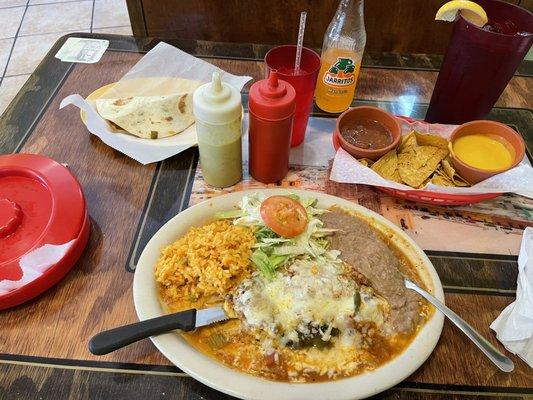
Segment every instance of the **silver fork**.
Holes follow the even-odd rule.
[[[432,304],[455,324],[500,370],[507,372],[512,372],[514,369],[514,363],[497,349],[486,339],[476,331],[465,321],[454,312],[429,293],[422,289],[410,280],[404,279],[405,287],[416,292]]]

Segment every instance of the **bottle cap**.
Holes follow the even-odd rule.
[[[233,121],[242,115],[242,108],[240,92],[230,85],[222,82],[218,72],[214,72],[212,76],[212,81],[197,88],[193,95],[193,112],[196,119],[214,124],[223,124]]]
[[[295,111],[295,90],[291,84],[278,78],[278,74],[276,70],[271,70],[268,78],[254,83],[250,88],[249,99],[249,110],[260,118],[271,120],[279,120],[284,119],[292,115]]]

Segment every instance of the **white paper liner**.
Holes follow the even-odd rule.
[[[161,42],[143,57],[116,85],[100,97],[109,98],[162,94],[168,83],[177,78],[194,80],[204,83],[211,81],[212,73],[219,72],[223,81],[233,86],[240,91],[247,82],[253,78],[246,76],[235,76],[207,62],[190,55],[166,43]],[[99,137],[104,143],[143,164],[160,161],[179,153],[197,144],[196,130],[194,125],[175,136],[155,140],[139,138],[128,134],[113,132],[105,120],[100,117],[93,104],[84,100],[80,95],[74,94],[63,99],[60,105],[60,109],[71,104],[85,111],[86,119],[86,125],[89,131]],[[126,84],[128,81],[143,79],[151,84],[137,85]]]
[[[504,309],[495,321],[489,326],[496,332],[498,340],[504,345],[506,349],[522,358],[530,367],[533,367],[533,228],[527,227],[524,231],[520,250],[518,258],[518,276],[517,283],[516,300]]]
[[[22,278],[16,281],[10,280],[4,280],[0,281],[0,295],[3,295],[20,288],[26,285],[41,276],[51,267],[60,261],[70,249],[77,239],[74,239],[62,245],[55,245],[47,244],[35,249],[21,257],[19,264],[22,271]]]
[[[450,187],[428,184],[423,190],[439,193],[456,194],[464,195],[468,194],[501,193],[511,192],[524,195],[528,197],[533,196],[533,169],[525,156],[521,163],[516,167],[510,170],[494,176],[470,187]],[[339,148],[336,153],[333,164],[330,179],[334,181],[342,183],[365,184],[403,190],[416,191],[417,189],[385,179],[371,169],[363,165],[343,149]],[[455,126],[451,125],[430,124],[418,121],[413,123],[408,123],[400,119],[402,123],[402,134],[405,135],[412,129],[425,133],[429,133],[441,136],[448,140]]]

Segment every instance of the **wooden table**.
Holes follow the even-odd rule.
[[[146,242],[160,226],[188,205],[197,159],[197,149],[191,149],[163,162],[144,166],[108,147],[87,131],[74,107],[58,110],[60,100],[73,92],[85,96],[98,87],[117,80],[157,42],[110,35],[75,34],[75,36],[106,38],[110,40],[109,49],[98,64],[65,64],[53,57],[66,38],[60,39],[27,82],[0,120],[0,153],[26,152],[42,154],[67,164],[83,186],[92,220],[92,231],[88,246],[75,268],[56,286],[31,302],[0,313],[0,399],[119,399],[185,398],[190,399],[219,399],[228,397],[199,383],[172,365],[146,340],[104,357],[92,356],[87,349],[88,339],[99,331],[137,320],[132,299],[132,279],[136,261]],[[446,321],[440,342],[429,360],[413,376],[379,397],[436,399],[459,398],[523,398],[533,395],[533,374],[523,361],[513,356],[517,368],[511,375],[500,372],[457,330]],[[427,250],[441,277],[448,304],[499,348],[503,349],[488,326],[504,307],[514,300],[516,285],[516,255]],[[376,104],[399,114],[423,118],[437,74],[439,57],[385,55],[366,55],[355,104]],[[507,218],[495,218],[481,208],[463,210],[424,206],[392,199],[368,187],[357,187],[358,202],[372,208],[379,200],[397,208],[406,216],[413,211],[440,216],[442,220],[465,217],[472,222],[515,234],[533,223],[533,202],[519,204],[513,196],[502,196],[496,205],[510,205]],[[533,113],[528,109],[533,99],[532,67],[526,63],[512,80],[489,117],[510,124],[525,136],[529,150],[533,149]],[[186,41],[175,41],[177,46],[235,74],[246,74],[260,79],[265,71],[261,59],[267,47]],[[440,232],[441,241],[447,241],[447,232]],[[513,208],[523,208],[518,219]],[[400,217],[396,222],[402,225],[409,222]],[[327,116],[315,109],[315,115]]]

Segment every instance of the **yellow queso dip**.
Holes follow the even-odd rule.
[[[452,143],[453,152],[459,159],[470,166],[480,169],[487,170],[502,170],[510,167],[514,161],[515,153],[514,149],[506,140],[499,136],[494,135],[472,134],[456,138]]]

